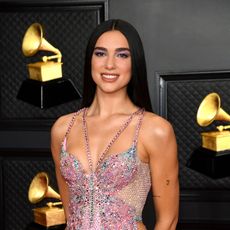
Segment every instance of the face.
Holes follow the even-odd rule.
[[[97,90],[100,90],[107,93],[117,92],[122,90],[126,91],[127,86],[131,78],[131,58],[129,46],[128,42],[124,35],[120,31],[112,30],[114,31],[109,31],[102,34],[98,39],[96,43],[92,57],[91,66],[92,64],[92,77],[97,86]]]

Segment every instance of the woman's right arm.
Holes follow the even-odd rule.
[[[67,185],[65,181],[65,180],[61,174],[60,169],[60,159],[61,147],[62,141],[64,137],[66,129],[66,125],[63,125],[63,122],[64,123],[62,118],[59,118],[55,123],[52,128],[51,131],[51,151],[55,166],[56,177],[58,185],[60,196],[61,194],[61,201],[62,201],[65,213],[66,220],[68,219],[69,213],[69,207],[68,209],[69,203],[69,194]]]

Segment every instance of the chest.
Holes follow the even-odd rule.
[[[136,154],[136,148],[131,148],[121,153],[112,155],[103,160],[93,174],[94,180],[94,185],[103,190],[104,191],[113,191],[118,190],[130,183],[134,179],[136,174],[138,170],[138,164]],[[62,151],[61,156],[61,172],[63,176],[69,185],[75,187],[77,186],[82,189],[83,188],[87,189],[90,185],[90,178],[91,174],[85,171],[80,161],[74,156],[67,152]]]
[[[86,127],[87,129],[87,137],[88,139],[86,144],[86,134],[82,122],[77,122],[77,125],[74,126],[69,134],[67,142],[66,150],[77,158],[81,163],[86,170],[89,171],[88,166],[87,151],[87,143],[89,149],[91,159],[92,159],[93,168],[95,169],[96,165],[100,158],[100,157],[107,158],[108,156],[123,152],[124,152],[131,147],[134,137],[135,129],[135,125],[131,123],[128,127],[125,128],[122,132],[118,133],[121,128],[121,125],[113,120],[105,122],[99,121],[97,122],[93,120],[89,120]]]

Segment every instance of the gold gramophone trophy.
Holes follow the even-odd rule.
[[[65,224],[65,217],[64,210],[62,206],[62,202],[48,202],[46,207],[33,208],[34,218],[34,222],[43,226],[49,227],[51,226]],[[28,198],[31,203],[35,204],[39,202],[45,198],[54,198],[60,200],[61,198],[59,194],[52,189],[49,185],[49,179],[47,173],[43,172],[39,172],[33,179],[29,187],[28,194]]]
[[[230,125],[221,125],[216,127],[216,130],[201,132],[201,139],[202,143],[200,147],[194,150],[188,162],[187,161],[187,166],[210,177],[215,179],[230,176],[230,170],[229,166],[230,162],[230,129],[229,131]],[[220,96],[214,92],[207,95],[202,101],[197,111],[197,122],[200,126],[204,127],[208,126],[216,120],[221,121],[230,121],[230,115],[225,112],[221,107],[221,103]]]
[[[197,113],[197,122],[200,126],[205,127],[209,125],[214,121],[216,120],[225,121],[230,121],[230,115],[225,112],[221,107],[221,103],[220,96],[216,93],[210,93],[204,98],[199,107]],[[202,147],[213,151],[219,152],[230,149],[230,130],[229,132],[230,125],[226,125],[226,126],[221,125],[216,127],[217,129],[216,131],[202,132],[201,135],[202,143]]]
[[[81,95],[78,90],[70,79],[62,77],[62,64],[61,60],[62,56],[60,51],[49,43],[43,36],[43,29],[40,23],[32,23],[26,31],[22,43],[22,51],[25,56],[29,57],[33,56],[40,51],[46,51],[54,53],[54,55],[48,56],[43,56],[41,59],[43,60],[33,63],[27,64],[29,74],[29,78],[26,78],[22,83],[20,87],[17,95],[17,99],[18,99],[43,109],[45,109],[68,102],[74,100],[79,99]]]
[[[61,60],[62,56],[60,51],[56,48],[51,45],[43,36],[43,30],[41,24],[37,23],[33,23],[27,30],[24,36],[22,44],[22,50],[24,55],[28,57],[35,55],[38,51],[42,50],[43,51],[47,51],[55,53],[55,55],[49,56],[43,56],[41,62],[32,63],[27,65],[28,67],[30,79],[32,79],[44,82],[47,81],[60,78],[62,77],[62,65]],[[51,61],[49,60],[53,60],[56,59],[56,61]]]

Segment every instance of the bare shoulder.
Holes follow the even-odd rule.
[[[176,140],[173,128],[170,122],[163,118],[155,114],[150,112],[146,112],[143,121],[141,133],[142,133],[142,142],[147,153],[150,154],[158,154],[161,152],[166,152],[165,149],[166,148],[172,147],[172,149],[176,149]]]
[[[174,135],[173,127],[172,127],[171,123],[162,117],[153,113],[149,112],[146,112],[143,121],[143,127],[144,131],[146,134],[146,136],[148,136],[156,138],[165,138],[171,135]]]
[[[74,113],[69,113],[71,114],[64,115],[60,117],[56,120],[52,126],[51,131],[51,138],[53,139],[57,139],[59,140],[63,138],[67,130],[72,118],[74,115]]]

